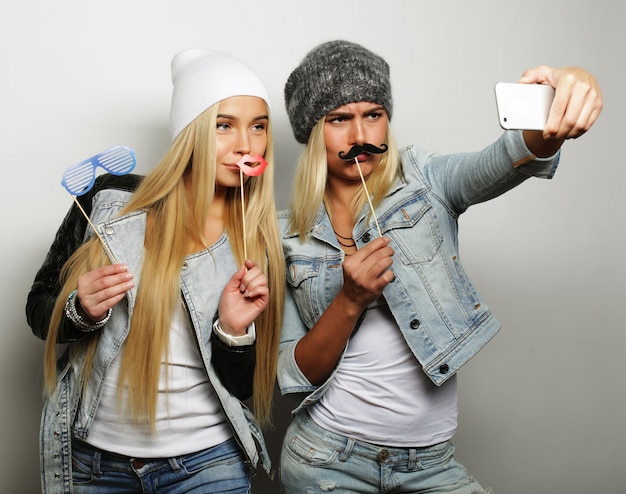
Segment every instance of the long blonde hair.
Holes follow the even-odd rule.
[[[181,132],[155,169],[145,177],[120,214],[144,210],[147,214],[147,227],[144,246],[145,254],[137,296],[130,323],[130,330],[123,349],[118,392],[126,385],[128,392],[127,409],[137,421],[147,419],[154,431],[157,394],[161,363],[167,356],[170,327],[176,304],[180,303],[180,271],[191,244],[207,246],[204,231],[205,222],[214,194],[216,179],[216,119],[219,107],[219,102],[208,109]],[[268,278],[271,302],[256,320],[257,334],[253,397],[255,415],[263,427],[271,427],[271,412],[276,372],[279,337],[282,321],[284,297],[284,259],[277,225],[273,188],[274,174],[272,129],[268,122],[265,158],[269,165],[259,177],[249,177],[244,185],[246,201],[246,222],[256,228],[248,229],[246,239],[241,238],[242,212],[239,187],[227,190],[227,212],[224,219],[232,250],[238,263],[243,263],[245,240],[249,259],[254,259]],[[60,274],[63,288],[54,308],[45,350],[45,389],[50,394],[56,387],[56,340],[67,296],[76,287],[79,276],[108,262],[98,238],[92,237],[71,256]],[[84,389],[90,374],[100,333],[96,332],[80,342],[70,344],[71,357],[85,356],[80,379]],[[185,186],[186,178],[190,178],[192,203],[188,202]]]
[[[290,231],[299,235],[302,242],[307,237],[311,230],[321,205],[326,202],[327,166],[327,157],[324,136],[324,127],[325,117],[322,117],[313,128],[308,141],[300,158],[295,172],[293,194],[291,208]],[[390,128],[388,126],[386,136],[386,142],[388,149],[381,157],[379,164],[365,180],[369,191],[372,196],[372,203],[375,208],[388,191],[393,182],[401,172],[399,154]],[[352,209],[354,220],[368,200],[363,188],[359,188],[353,199]]]

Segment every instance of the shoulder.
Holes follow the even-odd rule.
[[[410,145],[403,148],[400,153],[403,171],[406,172],[406,168],[417,168],[422,169],[430,162],[440,157],[441,156],[437,153],[429,151],[415,145]]]
[[[77,197],[78,201],[84,210],[89,214],[92,208],[93,203],[97,201],[97,197],[102,191],[111,190],[130,192],[134,191],[144,177],[136,174],[128,174],[121,176],[116,176],[108,173],[97,176],[93,186],[87,193]]]
[[[291,219],[291,209],[284,209],[277,212],[277,218],[280,231],[281,235],[285,235],[289,228]]]
[[[441,164],[446,159],[438,154],[424,149],[414,145],[410,145],[402,149],[400,154],[401,160],[402,181],[412,187],[417,183],[420,188],[428,185],[430,174],[428,170],[433,167],[437,168],[437,164]]]
[[[90,193],[93,199],[94,207],[100,207],[104,204],[116,203],[119,204],[126,204],[144,177],[140,175],[132,174],[128,174],[120,176],[116,176],[111,174],[104,174],[97,177],[93,187]]]
[[[97,177],[93,187],[94,194],[96,194],[100,191],[106,189],[111,189],[127,191],[134,191],[144,177],[142,175],[132,174],[128,174],[120,176],[109,174],[104,174]]]
[[[105,190],[116,190],[130,192],[134,191],[144,177],[136,174],[128,174],[121,176],[116,176],[108,173],[97,176],[91,189],[86,193],[76,197],[79,204],[86,214],[90,215],[93,205],[96,200],[96,195]],[[80,215],[74,205],[70,213],[76,210],[74,214],[78,215],[78,221],[80,222]]]

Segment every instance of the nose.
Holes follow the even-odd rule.
[[[351,123],[350,134],[350,145],[354,145],[356,144],[361,145],[365,143],[365,132],[363,122],[360,117],[355,117],[357,118],[352,119]]]
[[[250,153],[251,150],[250,139],[247,132],[242,131],[238,133],[235,152],[242,155]]]

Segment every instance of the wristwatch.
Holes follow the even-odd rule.
[[[255,323],[253,322],[249,325],[246,331],[246,334],[241,336],[235,336],[224,332],[219,323],[219,317],[213,324],[213,330],[216,336],[225,344],[230,347],[243,346],[251,345],[255,342],[256,338]]]

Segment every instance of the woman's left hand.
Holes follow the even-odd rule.
[[[556,151],[565,140],[579,137],[588,131],[596,121],[603,108],[603,99],[600,87],[594,76],[582,68],[576,67],[554,68],[546,66],[539,66],[532,69],[526,70],[519,82],[531,84],[536,83],[549,85],[555,88],[555,96],[551,107],[546,125],[543,132],[533,131],[525,131],[525,137],[529,148],[536,156],[549,156]]]
[[[244,264],[232,277],[223,290],[218,309],[220,324],[223,331],[234,336],[241,336],[246,334],[246,329],[267,306],[269,299],[269,290],[267,277],[261,271],[254,261],[246,260]]]

